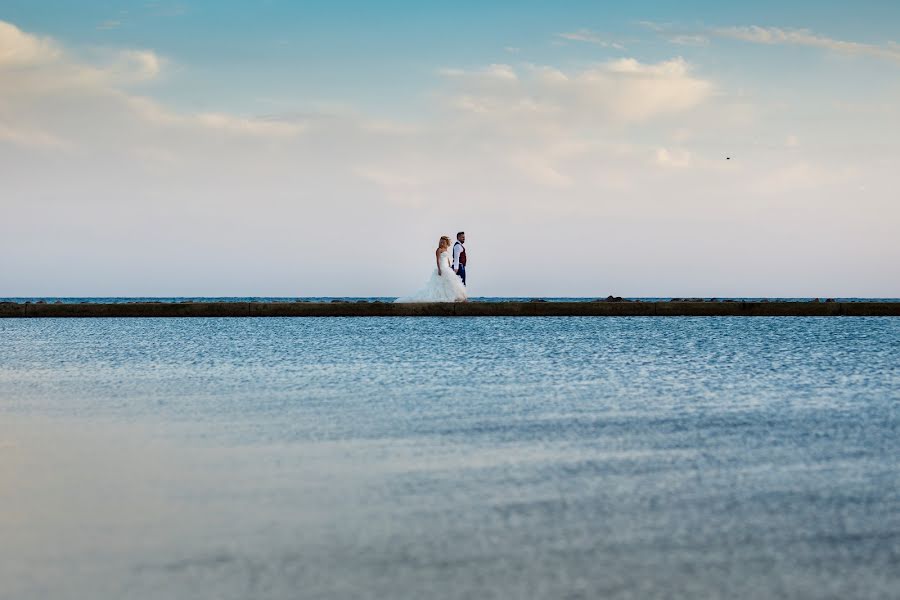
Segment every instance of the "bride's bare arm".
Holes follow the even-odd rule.
[[[441,268],[440,252],[440,248],[438,248],[435,253],[436,257],[437,269],[439,277],[440,276],[442,275]]]

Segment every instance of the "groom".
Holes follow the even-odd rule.
[[[466,252],[464,244],[465,242],[465,233],[461,231],[457,233],[457,240],[453,248],[453,270],[461,279],[464,285],[466,284]]]

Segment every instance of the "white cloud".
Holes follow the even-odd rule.
[[[89,62],[78,58],[51,39],[43,38],[23,32],[12,24],[0,21],[0,84],[7,88],[7,92],[17,96],[40,95],[102,89],[113,89],[118,86],[154,80],[161,74],[165,61],[151,50],[105,50],[93,53],[97,61]]]
[[[577,41],[589,43],[603,47],[612,48],[623,50],[624,46],[620,43],[607,39],[600,34],[587,29],[581,29],[576,31],[556,34],[560,38],[572,41]]]
[[[653,31],[660,32],[669,30],[673,26],[669,23],[660,23],[652,21],[642,20],[644,21],[638,21],[637,24],[642,26]]]
[[[507,80],[516,80],[517,76],[512,67],[505,64],[492,64],[485,70],[485,74],[498,79]]]
[[[665,167],[684,168],[691,166],[692,158],[691,153],[683,149],[670,150],[666,148],[659,148],[656,152],[656,160],[658,164]]]
[[[485,70],[466,71],[453,70],[453,79],[461,83],[451,103],[461,110],[500,118],[539,113],[546,115],[567,114],[570,118],[589,123],[628,122],[645,121],[663,115],[679,113],[694,108],[710,97],[713,89],[711,82],[691,75],[690,66],[681,58],[649,64],[628,58],[608,62],[578,71],[568,72],[545,66],[529,66],[519,73],[504,65],[501,79],[509,85],[497,86],[484,79]]]
[[[483,68],[475,70],[470,70],[455,68],[446,68],[438,70],[440,75],[453,78],[453,77],[480,78],[485,80],[504,81],[515,81],[517,76],[514,70],[510,65],[504,64],[491,64]]]
[[[127,50],[118,53],[115,63],[111,70],[115,72],[122,80],[144,81],[154,79],[161,73],[163,65],[163,61],[158,55],[151,51],[143,50]]]
[[[900,50],[893,45],[876,45],[840,40],[815,34],[807,29],[786,29],[771,27],[748,26],[746,27],[729,27],[713,29],[714,35],[755,43],[772,45],[776,44],[809,46],[818,47],[849,54],[860,54],[895,60],[900,60]]]
[[[119,28],[122,24],[121,20],[110,19],[102,22],[98,24],[96,28],[99,30],[111,30]]]
[[[709,44],[709,37],[702,35],[697,35],[679,34],[668,38],[671,43],[679,45],[694,46],[705,46]]]
[[[19,145],[37,148],[62,149],[68,149],[72,145],[60,138],[48,133],[37,130],[29,130],[17,128],[10,124],[4,123],[0,119],[0,141],[5,141]]]
[[[671,35],[668,39],[674,43],[692,45],[706,45],[709,36],[732,39],[764,45],[788,45],[814,47],[849,55],[867,56],[900,62],[900,45],[894,42],[889,42],[882,44],[874,44],[842,40],[818,34],[804,28],[789,28],[752,26],[737,26],[708,28],[698,32],[677,31],[673,25],[644,22],[640,24],[662,34]]]
[[[121,127],[135,135],[154,135],[149,127],[206,129],[230,134],[269,137],[289,137],[302,133],[307,126],[303,123],[249,118],[218,112],[192,114],[173,111],[148,98],[129,93],[123,87],[158,79],[166,62],[151,50],[120,50],[101,54],[102,63],[87,63],[77,58],[52,41],[23,32],[13,25],[0,21],[0,109],[0,138],[9,142],[36,147],[71,147],[96,145],[105,139],[115,137],[115,131],[102,132],[96,124],[87,123],[86,117],[101,118],[112,127]]]
[[[0,67],[16,67],[31,66],[56,61],[61,55],[61,50],[52,40],[24,33],[14,25],[0,20]]]

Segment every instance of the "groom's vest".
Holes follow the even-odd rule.
[[[466,253],[465,248],[461,243],[457,241],[455,245],[458,245],[462,247],[462,249],[458,257],[459,263],[462,267],[466,267]]]

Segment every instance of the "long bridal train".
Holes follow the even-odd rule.
[[[440,302],[459,302],[467,300],[466,287],[458,275],[453,271],[449,251],[444,251],[439,255],[440,275],[436,267],[424,288],[412,295],[399,298],[394,302],[399,303]]]

